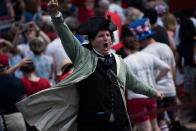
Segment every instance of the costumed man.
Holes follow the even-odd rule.
[[[146,85],[135,76],[129,69],[122,59],[113,53],[111,52],[112,36],[112,32],[117,29],[116,25],[110,20],[109,16],[107,20],[103,17],[97,17],[89,19],[80,25],[76,34],[84,35],[88,35],[90,44],[85,47],[83,47],[77,39],[71,32],[65,23],[61,14],[58,10],[58,4],[57,0],[50,0],[48,3],[48,10],[51,16],[54,25],[62,42],[64,48],[75,67],[73,73],[56,85],[56,88],[47,89],[29,97],[17,103],[17,106],[23,114],[28,123],[33,126],[36,126],[38,130],[43,131],[94,131],[131,131],[131,126],[126,108],[124,92],[125,94],[125,87],[137,93],[141,93],[150,97],[161,98],[163,97],[162,93]]]

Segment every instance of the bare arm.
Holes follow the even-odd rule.
[[[42,38],[43,38],[46,43],[47,44],[51,42],[49,37],[40,29],[34,21],[32,21],[29,23],[32,27],[33,28],[34,28]]]
[[[22,35],[22,27],[20,26],[15,28],[16,32],[16,33],[12,42],[13,44],[13,48],[16,48],[19,43],[19,37],[21,33]]]
[[[11,74],[13,74],[16,70],[22,66],[31,62],[32,61],[28,58],[23,58],[22,61],[12,67],[8,69],[6,73]]]
[[[176,50],[176,45],[174,41],[174,37],[173,32],[169,31],[167,31],[169,42],[171,48],[173,52],[173,54]]]
[[[11,4],[10,0],[6,0],[6,4],[7,4],[8,11],[10,18],[14,19],[15,15],[15,13],[12,3]]]
[[[41,30],[38,30],[39,35],[43,38],[46,43],[47,44],[51,42],[49,37],[45,34],[46,33]]]
[[[7,47],[12,48],[13,48],[13,45],[10,41],[0,38],[0,43],[4,43]]]
[[[160,71],[159,75],[157,76],[155,80],[156,82],[160,80],[161,78],[167,74],[170,69],[170,67],[166,67],[168,68],[164,68],[164,69]]]
[[[175,84],[176,82],[176,66],[172,67],[171,67],[173,79]]]
[[[24,24],[26,20],[25,16],[23,14],[20,19],[19,25],[20,24]]]

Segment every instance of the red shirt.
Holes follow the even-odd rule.
[[[57,38],[57,36],[55,32],[54,31],[52,32],[45,32],[50,39],[52,41]]]
[[[94,7],[90,9],[87,9],[86,4],[86,3],[88,0],[72,0],[71,1],[72,4],[76,4],[78,7],[78,20],[81,24],[82,23],[88,19],[94,16]],[[94,2],[94,0],[89,0],[90,1]]]
[[[121,42],[123,41],[120,41],[120,42],[113,46],[112,45],[112,50],[113,48],[116,52],[117,51],[125,45]]]
[[[128,8],[128,0],[122,0],[122,8],[124,9]]]
[[[48,80],[44,78],[40,78],[40,80],[36,82],[30,80],[25,78],[22,78],[21,80],[24,85],[25,89],[26,87],[27,92],[27,96],[34,94],[40,91],[51,87],[51,86]]]
[[[58,79],[56,83],[58,83],[62,80],[70,75],[72,73],[67,73],[65,74]]]

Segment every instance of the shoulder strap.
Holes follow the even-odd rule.
[[[123,89],[123,88],[120,84],[120,80],[119,79],[112,69],[109,69],[109,70],[114,77],[116,78],[118,85],[118,87]]]

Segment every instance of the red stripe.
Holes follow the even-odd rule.
[[[150,115],[163,112],[167,111],[176,110],[181,108],[190,107],[196,106],[196,102],[190,102],[192,103],[188,103],[175,106],[165,107],[167,108],[161,108],[153,111],[138,113],[139,114],[134,114],[130,115],[130,118],[141,117],[141,116]]]
[[[146,29],[145,26],[146,28],[145,24],[142,24],[141,27],[144,33],[145,31],[146,33]]]
[[[137,36],[138,32],[139,33],[137,29],[138,28],[135,28],[133,29]]]

